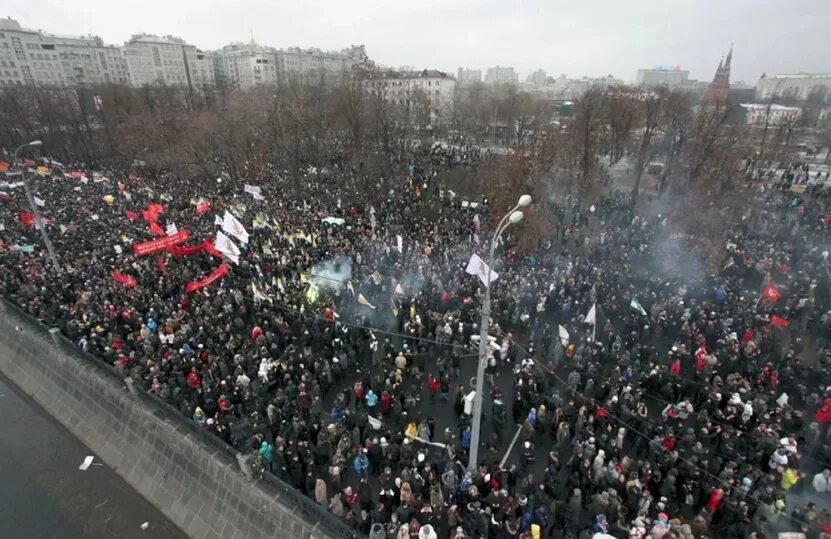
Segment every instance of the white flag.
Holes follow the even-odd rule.
[[[179,232],[175,223],[171,223],[167,225],[166,226],[166,233],[168,236],[177,234]]]
[[[570,339],[570,337],[568,331],[561,325],[559,325],[559,337],[563,347],[567,347],[569,343]]]
[[[45,201],[35,196],[34,198],[35,204],[42,207],[45,206]]]
[[[215,241],[215,248],[224,255],[236,264],[238,264],[240,251],[233,241],[220,231],[217,231]]]
[[[489,268],[485,262],[478,255],[474,253],[470,259],[465,272],[472,275],[478,275],[481,280],[484,284],[488,284],[488,272]],[[496,271],[490,269],[490,281],[491,283],[497,279],[499,275]]]
[[[397,248],[399,252],[399,253],[403,253],[403,239],[401,235],[396,235]]]
[[[214,222],[215,226],[223,226],[223,219],[217,215],[216,217],[215,215],[215,220]]]
[[[226,210],[223,220],[222,227],[223,231],[235,237],[245,245],[248,241],[249,236],[242,224],[228,211]]]
[[[261,188],[258,186],[254,186],[247,184],[244,187],[244,192],[252,194],[256,200],[257,196],[261,196]]]
[[[593,304],[590,310],[587,314],[584,321],[587,324],[595,326],[596,322],[596,306]]]

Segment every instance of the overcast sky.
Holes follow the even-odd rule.
[[[174,34],[203,49],[216,49],[232,41],[249,41],[252,32],[256,42],[281,48],[292,46],[338,49],[354,44],[365,44],[370,58],[383,65],[437,68],[454,72],[460,66],[484,70],[493,65],[514,66],[523,81],[530,71],[541,68],[550,75],[593,76],[611,74],[632,82],[637,69],[659,65],[679,65],[691,71],[691,79],[710,80],[720,59],[735,42],[732,81],[741,80],[754,84],[762,72],[831,72],[831,0],[503,0],[143,0],[6,0],[0,13],[16,19],[24,26],[59,34],[97,34],[110,44],[122,44],[133,33]]]

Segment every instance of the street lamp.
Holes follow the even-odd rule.
[[[55,252],[44,225],[30,186],[22,169],[21,169],[18,156],[20,151],[27,147],[34,147],[43,145],[41,140],[34,140],[17,148],[14,153],[14,160],[15,166],[21,177],[26,195],[30,205],[30,208],[35,217],[36,226],[40,232],[45,245],[52,265],[56,271],[60,269]]]
[[[480,335],[477,372],[476,379],[476,391],[473,406],[473,419],[468,469],[474,474],[478,468],[478,456],[482,411],[485,370],[488,362],[489,342],[488,336],[490,319],[490,311],[491,271],[494,265],[494,253],[497,242],[502,233],[508,225],[517,223],[523,219],[523,213],[518,208],[527,207],[533,201],[530,195],[525,194],[520,197],[515,207],[505,214],[498,224],[496,232],[489,242],[489,252],[485,288],[485,295],[482,307],[480,327]]]

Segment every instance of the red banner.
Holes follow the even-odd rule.
[[[136,221],[139,219],[139,215],[134,212],[130,211],[126,211],[126,217],[131,221]]]
[[[199,244],[191,246],[182,246],[178,245],[170,247],[170,252],[174,255],[178,257],[192,256],[193,255],[204,251],[213,256],[221,258],[221,253],[215,249],[213,238],[209,238]]]
[[[229,273],[229,267],[227,262],[222,262],[213,272],[204,278],[198,281],[192,281],[188,283],[185,288],[187,293],[193,293],[209,285]]]
[[[207,212],[211,209],[211,203],[206,201],[201,203],[197,205],[195,211],[197,215],[201,215]]]
[[[156,221],[151,221],[149,223],[150,225],[150,229],[151,233],[155,236],[165,236],[166,234],[165,230],[163,229],[158,225]]]
[[[179,231],[175,234],[158,239],[132,245],[135,256],[142,256],[156,253],[170,248],[173,246],[183,243],[189,239],[189,233],[187,229],[184,229]]]
[[[116,281],[121,283],[125,288],[133,288],[137,286],[137,281],[133,276],[127,275],[116,270],[113,272],[113,276]]]

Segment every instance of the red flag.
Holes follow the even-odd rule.
[[[138,220],[139,218],[138,214],[134,212],[130,211],[126,211],[126,216],[129,220],[134,222]]]
[[[116,281],[121,283],[125,288],[133,288],[137,286],[137,281],[134,277],[127,275],[116,270],[113,272],[113,276]]]
[[[125,184],[123,182],[119,181],[118,180],[117,184],[119,188],[119,189],[123,191],[125,188]]]
[[[2,191],[0,191],[0,201],[9,201],[11,200],[11,196],[6,192]]]
[[[36,166],[36,162],[33,160],[26,158],[23,161],[24,165],[28,167],[32,167]]]
[[[158,236],[165,236],[166,234],[165,230],[163,229],[157,224],[155,220],[149,222],[150,224],[150,230],[153,235]]]
[[[136,181],[140,179],[139,178],[137,175],[131,173],[131,174],[128,175],[128,179],[132,181]]]
[[[783,273],[783,274],[788,272],[790,268],[787,264],[782,263],[777,266],[777,267],[780,272]]]
[[[171,246],[183,243],[189,239],[189,233],[187,229],[183,229],[174,234],[157,239],[133,245],[134,256],[142,256],[157,253],[169,249]]]
[[[764,289],[762,293],[762,298],[769,301],[774,302],[778,302],[782,298],[782,294],[772,285],[767,285]]]
[[[75,171],[71,171],[69,174],[72,178],[77,179],[81,179],[85,177],[84,171],[80,171],[76,170]]]
[[[776,315],[773,315],[770,322],[770,326],[777,328],[784,328],[789,326],[789,320],[784,319]]]
[[[187,293],[192,293],[198,291],[198,290],[207,286],[229,273],[229,267],[227,263],[223,261],[211,274],[200,280],[188,282],[185,288]]]
[[[163,274],[166,270],[166,264],[164,260],[161,256],[160,256],[156,258],[156,262],[157,266]]]
[[[207,201],[201,203],[197,205],[195,211],[197,215],[201,215],[207,212],[211,209],[211,203]]]
[[[0,172],[5,173],[9,172],[10,166],[10,164],[6,161],[0,161]]]
[[[32,213],[22,212],[20,215],[20,220],[23,225],[27,227],[31,228],[35,226],[35,217]]]

